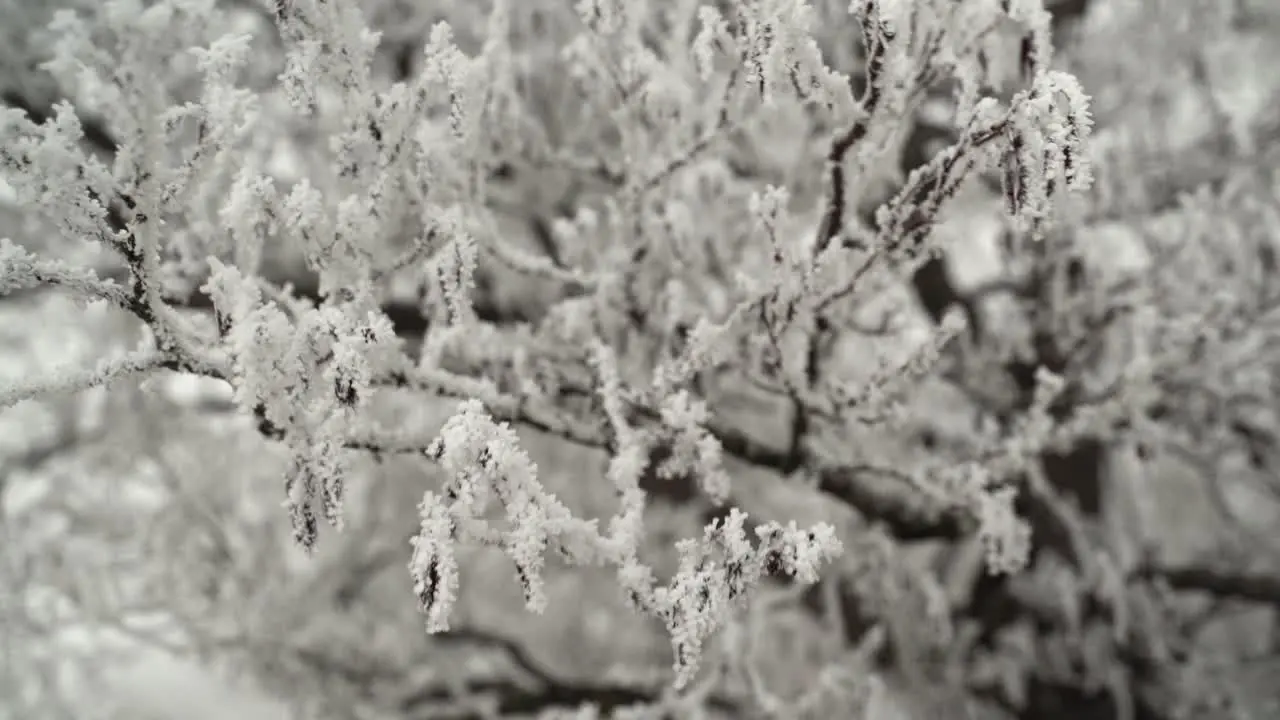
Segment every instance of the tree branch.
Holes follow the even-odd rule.
[[[1175,590],[1205,592],[1220,598],[1233,599],[1272,605],[1280,609],[1280,576],[1255,572],[1240,572],[1195,565],[1175,566],[1152,564],[1139,569],[1136,576],[1162,581]]]

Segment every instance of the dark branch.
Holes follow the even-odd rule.
[[[1165,582],[1175,590],[1204,592],[1220,598],[1240,600],[1272,605],[1280,609],[1280,576],[1260,573],[1239,572],[1202,566],[1172,566],[1150,565],[1139,570],[1138,576]]]

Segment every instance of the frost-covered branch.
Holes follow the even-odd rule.
[[[67,245],[95,243],[119,256],[124,269],[101,275],[4,244],[0,291],[55,285],[111,304],[141,325],[147,348],[99,370],[13,389],[4,405],[47,392],[103,385],[126,374],[172,369],[230,385],[234,405],[284,453],[285,503],[295,541],[315,557],[321,517],[341,530],[361,453],[410,457],[444,476],[443,486],[423,492],[409,570],[429,633],[447,631],[465,571],[459,555],[466,546],[498,549],[511,560],[529,611],[547,608],[546,554],[611,569],[632,607],[662,622],[671,637],[677,688],[692,684],[706,647],[769,576],[811,584],[844,549],[833,525],[770,521],[750,527],[743,509],[732,507],[674,546],[678,567],[665,579],[641,556],[650,486],[686,482],[713,506],[734,501],[739,464],[814,480],[817,489],[904,540],[977,534],[993,572],[1013,571],[1028,559],[1028,528],[1013,510],[1022,468],[1065,431],[1041,417],[960,462],[852,461],[820,445],[821,435],[889,426],[959,332],[951,323],[869,374],[838,361],[839,347],[868,339],[858,314],[939,247],[933,232],[964,184],[982,172],[1000,172],[1009,216],[1034,240],[1051,228],[1059,201],[1089,184],[1089,100],[1071,75],[1051,69],[1047,14],[1039,3],[857,2],[838,18],[860,29],[865,88],[855,99],[848,73],[830,66],[819,42],[819,8],[798,0],[753,0],[709,6],[592,0],[546,12],[565,21],[565,46],[553,57],[533,59],[541,41],[521,3],[498,2],[469,28],[440,21],[426,29],[414,72],[378,73],[381,39],[357,2],[279,0],[270,9],[283,62],[278,87],[250,90],[257,41],[208,0],[171,0],[150,4],[111,0],[97,23],[69,11],[56,14],[50,71],[76,103],[94,107],[115,146],[106,162],[84,152],[85,132],[69,100],[49,114],[0,109],[0,166],[22,203],[34,209]],[[880,161],[930,88],[955,84],[956,141],[909,175],[864,229],[852,217]],[[596,483],[618,500],[610,518],[580,518],[553,492],[520,442],[517,425],[607,452],[610,464]],[[727,408],[741,388],[783,399],[788,413],[782,442],[766,442]],[[1001,23],[1024,33],[1018,56],[1027,86],[1002,102],[986,58]],[[385,404],[458,400],[443,428],[385,426]],[[275,254],[305,266],[306,282],[292,287],[268,265]],[[522,218],[559,215],[521,237],[503,212],[514,204]],[[780,160],[768,148],[778,123],[797,144]],[[535,170],[516,185],[528,198],[506,198],[512,168]],[[564,85],[564,103],[538,97],[547,82]],[[509,701],[529,707],[545,694]],[[734,174],[755,161],[760,174]]]
[[[104,361],[92,370],[67,369],[44,380],[26,382],[22,385],[0,393],[0,408],[7,408],[21,401],[62,393],[71,393],[106,384],[123,377],[146,374],[152,371],[173,367],[171,359],[162,354],[147,350],[135,352],[115,360]]]

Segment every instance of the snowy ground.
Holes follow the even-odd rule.
[[[120,708],[123,717],[133,720],[284,720],[290,716],[287,708],[249,689],[223,681],[198,665],[156,652],[143,652],[135,664],[111,671],[106,681],[113,695],[111,702]]]

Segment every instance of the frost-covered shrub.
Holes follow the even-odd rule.
[[[1247,259],[1213,269],[1193,256],[1200,240],[1151,231],[1206,276],[1166,303],[1168,262],[1117,274],[1085,235],[1113,208],[1093,176],[1117,165],[1096,147],[1088,90],[1053,53],[1051,16],[1039,0],[906,0],[697,2],[501,0],[428,10],[389,0],[277,0],[271,3],[113,0],[83,12],[55,11],[43,65],[67,99],[0,107],[0,174],[49,237],[0,244],[0,290],[15,297],[49,285],[134,320],[126,347],[89,367],[55,367],[4,388],[3,405],[99,387],[133,398],[129,378],[199,377],[222,395],[196,404],[235,409],[265,449],[233,464],[239,480],[280,477],[296,558],[260,511],[261,481],[230,495],[215,477],[157,491],[178,517],[205,517],[200,544],[141,504],[189,576],[132,590],[174,604],[184,643],[215,661],[233,662],[316,713],[435,716],[501,713],[744,714],[893,717],[895,703],[930,686],[1036,713],[1035,688],[1052,682],[1131,705],[1140,662],[1161,664],[1152,575],[1170,575],[1109,509],[1123,503],[1114,487],[1090,491],[1114,453],[1148,451],[1152,437],[1178,426],[1229,434],[1236,420],[1168,400],[1261,386],[1275,368],[1242,362],[1266,352],[1254,330],[1216,321],[1213,338],[1189,338],[1186,328],[1258,303],[1253,284],[1206,307],[1216,278],[1237,276]],[[551,624],[574,588],[603,587],[633,614],[628,637],[664,630],[674,674],[572,681],[542,668],[513,638],[537,622],[486,630],[468,575],[493,580],[492,568],[514,577],[519,603]],[[923,295],[928,274],[958,257],[939,230],[987,187],[1002,235],[1000,278],[935,306]],[[810,637],[803,668],[772,667],[758,647],[788,622]],[[1249,366],[1187,366],[1177,360],[1188,341]],[[920,152],[914,130],[927,114],[948,127],[936,152]],[[396,562],[410,570],[393,602],[368,592]],[[404,640],[415,597],[432,640]],[[431,657],[453,642],[473,652],[465,664]],[[914,315],[905,290],[917,290],[934,323]],[[166,428],[174,444],[212,441]]]

